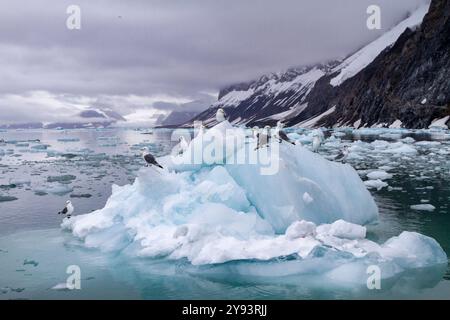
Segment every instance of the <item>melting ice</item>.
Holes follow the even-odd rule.
[[[367,279],[367,267],[375,265],[381,269],[381,276],[391,284],[409,272],[447,266],[447,256],[437,242],[431,238],[414,232],[405,232],[380,244],[366,239],[366,224],[376,222],[378,215],[377,206],[358,174],[350,165],[333,162],[309,151],[307,147],[299,144],[274,146],[274,141],[268,148],[279,147],[279,168],[275,175],[262,175],[258,164],[227,164],[228,151],[214,163],[189,165],[183,164],[182,158],[205,140],[209,141],[214,130],[222,132],[233,128],[226,121],[194,139],[184,155],[163,157],[157,160],[166,168],[162,171],[142,167],[133,185],[113,186],[113,192],[104,208],[89,214],[77,216],[63,222],[62,227],[83,241],[86,246],[106,251],[121,252],[124,256],[179,260],[186,259],[192,265],[192,272],[214,277],[223,274],[264,279],[297,276],[319,277],[323,281],[340,284],[365,284]],[[376,141],[372,143],[353,143],[351,156],[358,157],[358,150],[376,150],[378,154],[387,153],[406,158],[417,153],[408,140],[392,144]],[[388,166],[366,173],[369,179],[366,186],[376,188],[387,186],[386,180],[391,177]],[[249,151],[255,153],[256,142],[251,139],[236,144],[235,156]],[[326,140],[325,148],[339,147],[339,134]],[[246,136],[245,130],[236,128],[232,138]],[[309,137],[298,135],[296,140],[308,143]]]

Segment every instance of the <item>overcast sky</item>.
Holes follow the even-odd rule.
[[[1,0],[0,6],[0,122],[54,121],[67,119],[77,110],[88,106],[112,108],[125,116],[137,110],[147,115],[179,108],[184,103],[199,99],[207,106],[219,89],[229,84],[253,79],[265,73],[280,71],[292,67],[342,58],[373,40],[405,18],[407,14],[429,0],[156,0],[117,1],[113,0],[32,0]],[[371,4],[378,4],[382,10],[382,30],[371,31],[366,28],[366,9]],[[71,3],[81,7],[81,30],[67,30],[66,25],[66,9]]]

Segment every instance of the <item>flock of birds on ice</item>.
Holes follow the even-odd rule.
[[[271,138],[280,143],[286,142],[296,146],[296,142],[292,141],[283,129],[284,124],[279,120],[273,132],[271,126],[266,126],[262,129],[256,126],[252,128],[253,138],[257,141],[257,145],[255,151],[269,146]],[[145,167],[149,167],[163,169],[162,165],[158,163],[155,156],[149,152],[149,148],[145,147],[141,149],[142,151],[142,157],[145,163]],[[324,141],[324,136],[322,132],[318,130],[318,131],[314,133],[312,143],[312,151],[317,153]],[[70,200],[67,200],[64,208],[58,214],[66,215],[69,220],[74,211],[74,207]],[[344,146],[333,160],[344,163],[346,160],[349,154],[348,146]],[[225,111],[221,108],[219,108],[216,113],[216,121],[219,123],[226,121],[228,122]],[[179,140],[179,148],[181,154],[190,146],[182,135]]]

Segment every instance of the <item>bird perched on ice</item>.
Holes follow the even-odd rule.
[[[312,147],[312,151],[316,153],[318,152],[320,147],[322,143],[322,140],[320,136],[316,134],[313,136]]]
[[[225,111],[221,108],[219,108],[216,113],[216,120],[219,124],[220,123],[227,120],[226,117]]]
[[[284,126],[284,125],[280,120],[277,124],[277,126],[275,129],[274,138],[277,139],[278,139],[279,143],[282,143],[282,141],[285,141],[294,145],[295,145],[295,142],[292,141],[282,129]]]
[[[143,150],[142,155],[147,167],[150,166],[156,166],[162,169],[163,168],[156,160],[154,156],[150,153],[148,148],[146,147],[145,147],[141,150]]]
[[[200,137],[206,133],[206,126],[200,121],[194,121],[194,132],[195,138]]]
[[[179,140],[179,144],[178,146],[179,150],[178,154],[182,154],[188,149],[189,145],[184,136],[180,136]]]
[[[347,159],[349,154],[349,151],[348,146],[344,146],[344,147],[334,159],[336,161],[344,163]]]
[[[58,212],[58,214],[62,214],[67,215],[67,217],[69,220],[71,216],[74,211],[74,208],[70,200],[67,200],[64,209],[62,211]]]
[[[270,126],[265,126],[263,130],[257,134],[257,147],[254,149],[257,150],[261,148],[270,146],[269,145],[270,139]]]

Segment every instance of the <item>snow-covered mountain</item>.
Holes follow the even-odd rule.
[[[266,75],[255,81],[231,86],[220,91],[218,102],[184,125],[190,126],[194,120],[202,120],[207,125],[215,125],[215,113],[218,108],[224,108],[230,121],[235,124],[256,125],[273,125],[280,119],[292,126],[312,127],[321,125],[332,126],[389,126],[394,123],[412,127],[427,127],[434,121],[450,114],[450,57],[449,0],[433,0],[431,5],[421,6],[407,18],[376,40],[342,61],[301,68],[291,69],[284,73]]]
[[[306,108],[308,95],[314,87],[316,82],[330,71],[337,63],[336,62],[327,64],[298,68],[293,68],[283,73],[275,73],[264,76],[257,80],[228,87],[220,91],[218,99],[210,108],[197,116],[194,120],[203,120],[207,126],[215,124],[215,113],[218,108],[222,108],[226,110],[227,115],[232,123],[237,124],[248,124],[264,122],[276,122],[280,120],[288,119],[296,115]]]
[[[20,123],[0,125],[0,128],[5,129],[37,129],[44,128],[48,129],[61,128],[67,129],[107,127],[119,121],[127,121],[119,113],[107,108],[87,108],[74,115],[71,121],[52,122],[46,123],[39,122],[27,123]]]
[[[433,0],[427,14],[422,18],[427,9],[421,8],[408,19],[406,23],[401,23],[402,28],[394,28],[391,34],[400,35],[395,42],[385,41],[388,46],[369,64],[359,72],[345,81],[338,81],[335,75],[331,81],[331,85],[341,83],[337,88],[323,90],[333,97],[328,102],[328,107],[336,106],[335,112],[323,118],[320,124],[325,126],[344,125],[363,126],[367,127],[376,126],[402,126],[410,128],[426,128],[438,121],[446,118],[450,113],[450,1],[446,0]],[[400,34],[400,30],[407,28]]]

